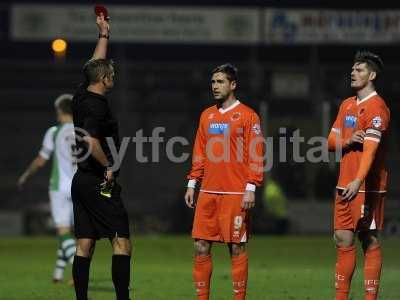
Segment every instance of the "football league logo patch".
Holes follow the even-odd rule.
[[[381,117],[377,116],[372,119],[372,123],[375,128],[380,128],[382,124],[382,120]]]
[[[260,135],[261,133],[261,131],[260,124],[254,124],[252,128],[252,130],[256,135]]]

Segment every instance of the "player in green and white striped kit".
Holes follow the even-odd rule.
[[[71,184],[73,176],[76,171],[76,160],[74,156],[75,139],[74,134],[74,128],[72,120],[72,95],[68,94],[63,94],[58,97],[55,102],[55,106],[57,117],[59,124],[48,129],[44,137],[42,147],[38,155],[18,180],[18,184],[21,189],[28,178],[45,165],[48,160],[52,159],[52,167],[49,185],[49,193],[52,217],[57,230],[57,234],[59,238],[59,244],[57,254],[57,260],[53,275],[53,282],[57,283],[63,281],[64,269],[68,263],[72,264],[76,249],[75,241],[71,234],[71,228],[73,224],[73,210],[71,198]]]

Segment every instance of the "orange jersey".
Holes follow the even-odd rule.
[[[336,120],[333,125],[332,131],[339,135],[343,141],[350,139],[353,133],[358,130],[362,130],[366,133],[365,140],[373,141],[379,144],[373,163],[363,184],[360,188],[360,192],[385,192],[387,183],[387,170],[385,165],[390,116],[390,112],[383,99],[375,91],[360,101],[355,97],[347,98],[341,105]],[[361,157],[363,152],[363,144],[353,144],[348,148],[344,149],[342,158],[340,162],[340,173],[337,188],[342,189],[346,187],[350,182],[354,180],[359,169]]]
[[[264,140],[261,131],[259,117],[252,109],[237,101],[226,109],[218,108],[216,105],[208,108],[201,114],[199,126],[197,132],[193,151],[192,168],[188,176],[188,179],[202,182],[201,191],[211,193],[243,194],[248,184],[256,186],[260,186],[263,180],[264,164]]]

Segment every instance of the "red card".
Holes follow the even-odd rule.
[[[96,15],[98,16],[102,13],[105,19],[106,20],[108,21],[110,19],[108,15],[108,12],[105,6],[101,5],[96,5],[94,9]]]

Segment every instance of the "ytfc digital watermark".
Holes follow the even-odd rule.
[[[284,163],[290,161],[297,163],[326,163],[330,161],[330,157],[328,149],[327,137],[317,136],[306,138],[301,135],[300,129],[294,130],[289,137],[286,128],[281,127],[279,131],[279,137],[263,137],[260,133],[250,137],[243,134],[242,129],[237,130],[236,134],[231,134],[228,129],[222,134],[210,137],[205,140],[201,137],[198,138],[198,148],[193,159],[197,161],[206,160],[214,163],[247,162],[254,171],[268,171],[272,169],[274,162]],[[166,157],[172,163],[183,163],[191,159],[192,151],[177,151],[178,146],[181,149],[191,145],[189,140],[182,136],[164,137],[166,127],[154,127],[150,136],[145,136],[143,129],[136,131],[133,137],[124,136],[118,144],[112,137],[106,137],[105,141],[111,153],[113,160],[112,170],[117,171],[121,166],[127,153],[128,148],[134,145],[136,161],[140,163],[158,163],[162,157]],[[80,148],[76,146],[72,148],[72,154],[78,163],[87,159],[91,154],[92,148],[88,147]],[[77,141],[81,141],[90,136],[88,132],[80,128],[75,128]],[[336,162],[340,161],[342,154],[341,144],[337,143],[333,158]],[[165,156],[160,154],[164,151]]]

